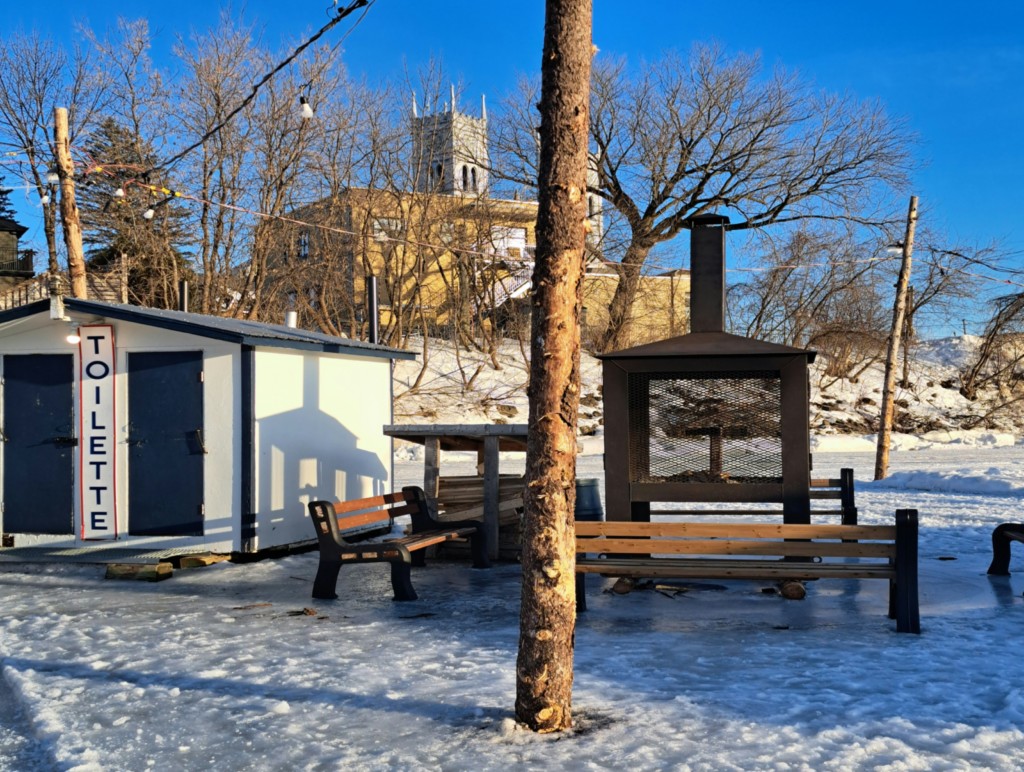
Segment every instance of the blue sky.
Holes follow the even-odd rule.
[[[942,0],[897,3],[874,0],[828,2],[743,0],[720,6],[688,0],[631,3],[594,0],[595,43],[604,55],[624,55],[632,60],[656,57],[667,48],[686,51],[694,41],[718,40],[729,52],[760,52],[767,67],[777,64],[797,71],[826,90],[851,93],[865,99],[881,99],[891,114],[905,118],[918,139],[915,155],[920,164],[909,191],[920,196],[923,219],[950,238],[982,244],[997,239],[1024,262],[1024,199],[1019,182],[1024,173],[1024,154],[1019,147],[1024,128],[1024,0],[981,0],[969,5]],[[483,0],[376,0],[361,24],[344,42],[348,69],[372,79],[403,76],[436,56],[460,84],[467,104],[478,105],[480,93],[495,102],[512,89],[518,76],[539,70],[543,23],[543,2],[494,3]],[[212,25],[219,6],[206,0],[143,4],[112,0],[49,0],[44,3],[5,2],[0,10],[1,28],[35,29],[64,42],[73,38],[76,19],[102,30],[120,16],[146,16],[157,35],[154,56],[165,54],[177,36]],[[296,42],[328,21],[326,0],[251,1],[237,5],[249,20],[265,26],[267,43]],[[341,38],[343,26],[330,31],[328,41]]]

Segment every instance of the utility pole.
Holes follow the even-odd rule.
[[[54,136],[56,151],[57,170],[60,192],[60,210],[64,240],[67,252],[72,297],[87,298],[87,293],[81,224],[75,197],[75,189],[70,148],[68,113],[66,108],[57,107],[54,111]]]
[[[918,208],[918,196],[911,196],[907,218],[905,237],[903,242],[901,268],[897,282],[892,325],[887,352],[878,437],[874,480],[884,479],[887,475],[894,407],[894,397],[897,360],[907,303],[907,297]]]
[[[903,328],[903,372],[900,384],[902,388],[906,389],[910,388],[910,383],[909,364],[911,349],[914,342],[914,328],[913,324],[914,310],[914,286],[909,286],[907,290],[906,312]]]

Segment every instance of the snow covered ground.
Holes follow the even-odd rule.
[[[804,601],[786,601],[751,582],[695,583],[673,598],[654,591],[600,595],[591,579],[590,610],[577,623],[574,704],[577,730],[563,736],[537,736],[517,728],[512,718],[518,622],[518,566],[504,563],[487,572],[438,562],[413,575],[421,600],[393,604],[385,565],[343,570],[340,601],[313,602],[309,594],[317,559],[313,553],[246,565],[226,564],[177,572],[171,580],[156,584],[104,580],[102,566],[0,565],[0,768],[13,770],[280,769],[567,769],[820,770],[827,769],[1016,770],[1024,767],[1024,695],[1017,647],[1024,624],[1024,557],[1015,549],[1010,578],[987,578],[991,530],[999,522],[1023,520],[1024,452],[1020,447],[938,449],[896,452],[890,480],[868,484],[873,456],[848,449],[815,453],[816,475],[853,465],[858,475],[858,501],[864,522],[885,522],[897,507],[915,506],[921,511],[921,636],[896,634],[886,612],[885,582],[815,582]],[[601,456],[582,456],[579,476],[601,477]],[[397,482],[414,484],[421,473],[417,462],[402,462]]]

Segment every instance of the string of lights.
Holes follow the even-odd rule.
[[[139,165],[105,163],[90,157],[84,165],[84,175],[101,174],[111,177],[119,176],[117,172],[129,172],[142,175],[142,179],[134,178],[124,179],[113,193],[113,198],[124,199],[127,186],[137,186],[150,192],[151,196],[159,199],[146,208],[142,215],[145,220],[153,220],[157,209],[178,198],[210,206],[228,209],[238,213],[350,237],[360,237],[359,232],[319,222],[264,212],[246,207],[208,199],[164,186],[155,185],[145,181],[145,176],[152,172]],[[736,267],[727,269],[727,273],[739,274],[765,272],[776,270],[797,270],[832,267],[837,265],[880,264],[895,261],[899,256],[887,256],[849,260],[794,264],[784,263],[772,266]],[[919,261],[942,271],[947,271],[993,283],[1024,289],[1024,283],[951,266],[941,265],[925,257],[918,257]],[[452,250],[451,244],[439,244],[405,237],[394,237],[382,232],[373,236],[376,242],[398,244],[440,251]],[[460,254],[490,258],[495,256],[492,251],[469,248],[458,248]],[[35,190],[37,185],[22,178],[23,185],[5,186],[6,190]],[[0,153],[0,158],[13,157],[27,153],[24,149]],[[372,4],[373,0],[360,0],[349,7],[353,10]],[[647,268],[665,268],[654,261],[648,261]],[[45,193],[40,202],[45,205],[49,203],[49,195]],[[88,156],[87,152],[78,147],[78,152]],[[959,253],[951,253],[961,257],[967,257]]]
[[[260,89],[278,73],[293,62],[304,51],[344,19],[361,8],[369,8],[375,0],[354,0],[348,5],[339,9],[336,15],[318,31],[294,50],[291,54],[279,63],[256,82],[247,96],[219,122],[195,142],[167,160],[149,170],[149,174],[162,169],[167,171],[190,153],[200,147],[220,132],[236,116],[256,98]],[[313,118],[313,111],[304,94],[300,96],[303,118]]]

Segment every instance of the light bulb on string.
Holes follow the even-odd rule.
[[[114,191],[113,196],[116,198],[125,198],[125,192],[123,187],[119,187]]]
[[[155,215],[155,210],[153,207],[149,207],[143,214],[143,218],[147,220],[152,220]]]
[[[70,331],[66,337],[66,341],[70,344],[76,344],[80,343],[81,339],[78,326],[77,325],[72,327]]]
[[[52,167],[48,169],[46,177],[46,182],[49,184],[57,184],[59,181],[59,176],[55,168]]]
[[[303,120],[308,120],[314,118],[314,111],[304,95],[300,95],[300,112]]]
[[[40,204],[44,206],[49,205],[51,198],[49,193],[44,193],[40,199]]]

